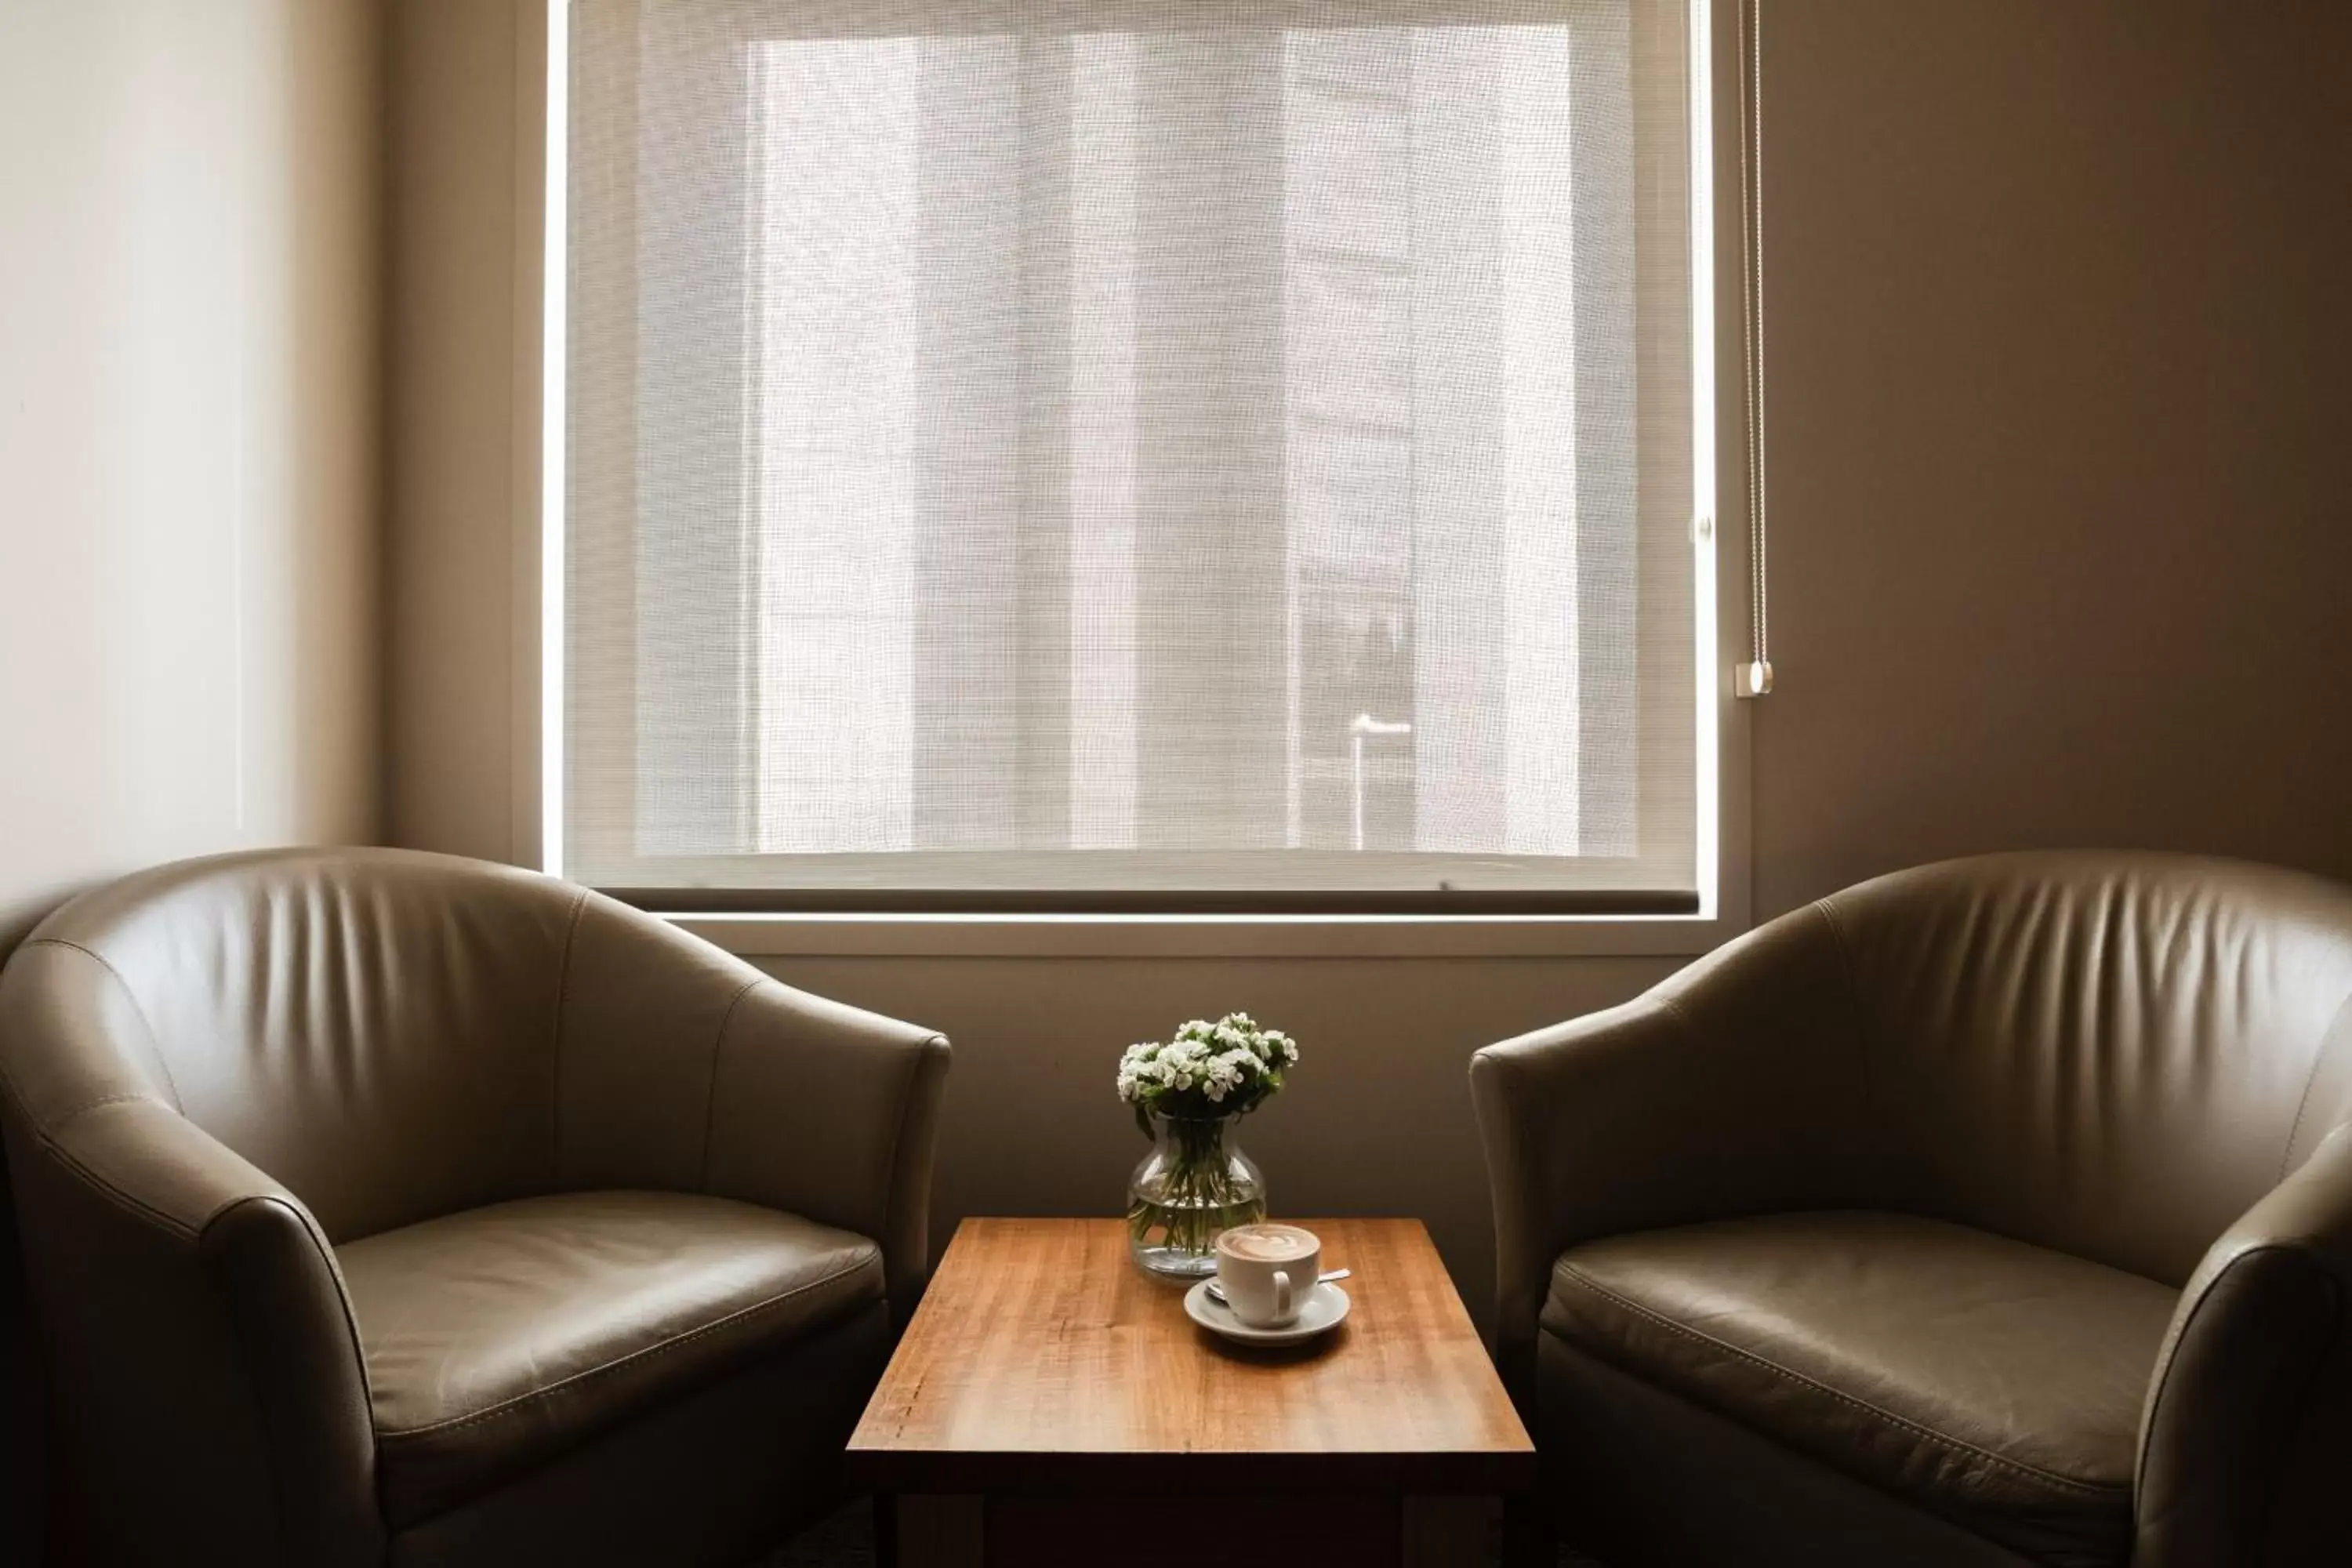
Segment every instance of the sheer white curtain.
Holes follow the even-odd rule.
[[[1674,903],[1695,887],[1689,543],[1688,101],[1681,4],[1049,5],[575,0],[572,92],[570,870],[613,887],[1371,894],[1576,891]]]

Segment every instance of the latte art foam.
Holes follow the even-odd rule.
[[[1304,1258],[1316,1251],[1319,1243],[1311,1234],[1288,1226],[1255,1226],[1227,1230],[1219,1238],[1218,1247],[1237,1258],[1254,1261],[1284,1262]]]

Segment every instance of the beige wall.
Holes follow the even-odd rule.
[[[73,888],[154,861],[248,844],[373,838],[377,829],[375,322],[377,68],[373,6],[361,0],[0,0],[0,942]]]
[[[365,841],[378,835],[377,521],[378,20],[373,0],[0,0],[0,952],[70,891],[160,859],[289,840]],[[39,1415],[23,1352],[13,1232],[0,1181],[0,1562],[37,1560]]]
[[[2352,303],[2340,269],[2352,244],[2352,6],[2287,0],[2250,12],[2196,0],[1775,0],[1767,6],[1777,692],[1754,712],[1754,860],[1759,913],[1770,914],[1874,872],[1943,855],[2026,844],[2106,843],[2225,849],[2352,876],[2352,731],[2343,724],[2341,609],[2352,574],[2352,512],[2340,499]],[[1292,1093],[1249,1126],[1286,1209],[1416,1211],[1430,1219],[1475,1304],[1487,1297],[1485,1194],[1462,1069],[1482,1041],[1624,998],[1670,967],[1657,960],[1301,961],[803,958],[771,961],[789,980],[947,1029],[958,1042],[940,1188],[945,1211],[1109,1209],[1139,1146],[1107,1089],[1115,1048],[1198,1013],[1244,1005],[1301,1036],[1311,1053]],[[410,842],[496,853],[514,843],[504,667],[513,593],[503,514],[512,458],[493,440],[516,297],[507,272],[515,97],[492,64],[514,24],[507,5],[394,0],[412,36],[394,88],[404,162],[394,317],[434,357],[408,367],[399,474],[443,510],[397,512],[395,827]],[[459,47],[469,67],[422,66]]]

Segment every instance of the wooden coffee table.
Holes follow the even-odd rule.
[[[852,1479],[877,1493],[882,1547],[908,1567],[1015,1568],[1054,1563],[1450,1563],[1480,1561],[1496,1499],[1522,1492],[1535,1481],[1536,1453],[1423,1227],[1415,1220],[1299,1220],[1324,1238],[1324,1266],[1351,1268],[1349,1319],[1319,1342],[1288,1351],[1244,1350],[1207,1333],[1184,1315],[1181,1288],[1146,1278],[1130,1263],[1119,1220],[971,1219],[961,1226],[848,1446]]]

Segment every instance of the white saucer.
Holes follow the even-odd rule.
[[[1204,1279],[1190,1288],[1183,1300],[1184,1310],[1197,1324],[1234,1342],[1264,1346],[1281,1346],[1305,1342],[1330,1331],[1345,1320],[1351,1306],[1349,1296],[1336,1284],[1319,1282],[1302,1306],[1298,1316],[1291,1324],[1278,1328],[1255,1328],[1242,1323],[1228,1307],[1208,1298],[1209,1280]]]

